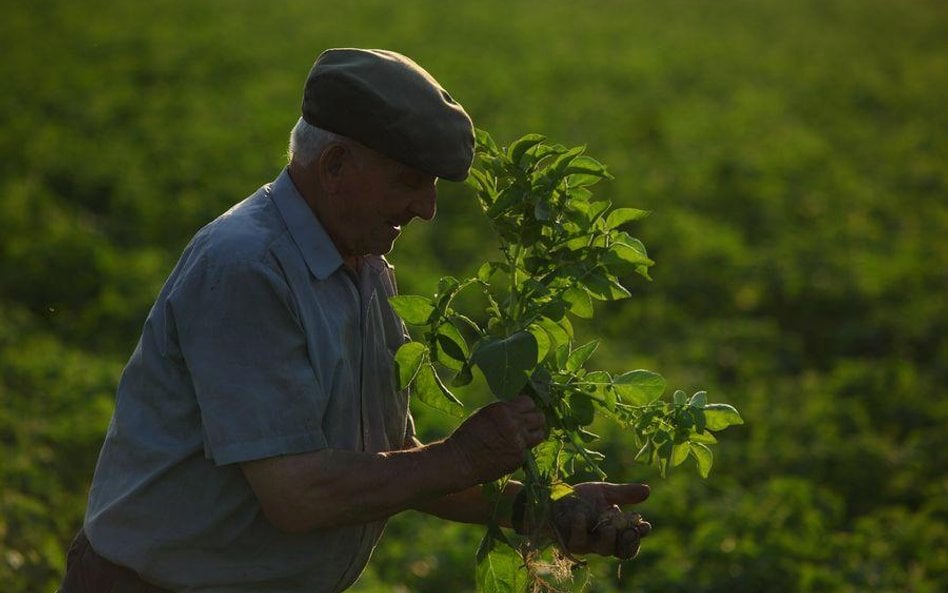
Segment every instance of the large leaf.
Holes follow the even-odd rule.
[[[450,322],[444,322],[438,327],[436,335],[437,353],[438,362],[455,371],[459,371],[467,360],[469,354],[467,345],[465,340],[455,325]]]
[[[435,309],[434,305],[431,299],[426,297],[415,295],[399,295],[388,298],[395,312],[406,324],[413,325],[426,325]]]
[[[533,133],[524,136],[513,142],[507,149],[507,154],[510,161],[515,165],[519,166],[522,157],[527,150],[543,141],[545,136]]]
[[[543,317],[535,323],[546,332],[550,340],[549,348],[554,349],[562,345],[568,344],[571,336],[563,326],[549,318]]]
[[[550,350],[551,344],[551,339],[547,331],[535,323],[528,326],[528,331],[533,335],[537,342],[538,346],[538,351],[537,360],[538,364],[545,359]]]
[[[563,299],[570,304],[570,312],[579,317],[588,319],[593,317],[593,306],[591,298],[586,291],[574,286],[572,286],[563,293]]]
[[[639,369],[627,372],[614,377],[614,387],[625,403],[636,405],[646,405],[660,398],[664,392],[666,385],[665,379],[660,375],[651,371]]]
[[[509,209],[522,203],[525,197],[525,193],[521,187],[516,185],[511,185],[501,191],[496,200],[487,211],[487,215],[492,219],[500,216]]]
[[[606,169],[604,165],[595,159],[586,155],[582,155],[573,160],[563,173],[568,176],[568,185],[571,187],[584,187],[593,185],[605,178],[612,179],[613,177]]]
[[[618,283],[617,279],[610,275],[603,273],[605,271],[596,271],[586,276],[583,280],[583,285],[592,297],[598,300],[617,300],[629,297],[631,293],[624,287]]]
[[[530,332],[520,331],[505,339],[495,339],[483,342],[477,348],[470,359],[481,369],[494,395],[503,400],[508,400],[516,396],[527,382],[532,371],[537,363],[538,347],[536,339]]]
[[[613,272],[622,274],[629,273],[636,271],[639,266],[652,266],[654,262],[634,246],[623,243],[615,243],[609,247],[604,257],[603,263]]]
[[[704,478],[708,477],[713,461],[713,454],[710,448],[703,444],[696,442],[692,442],[690,445],[690,453],[696,460],[700,475]]]
[[[529,583],[529,576],[526,570],[521,569],[523,561],[519,553],[494,535],[494,529],[489,529],[480,543],[477,553],[476,581],[478,592],[483,593],[525,593]]]
[[[483,152],[489,155],[497,155],[501,152],[488,132],[482,129],[475,128],[476,147],[478,151]]]
[[[413,394],[417,399],[430,406],[455,417],[464,417],[463,404],[450,392],[437,375],[431,364],[423,364],[416,375]]]
[[[722,430],[732,425],[739,425],[745,423],[735,408],[727,404],[707,404],[703,409],[706,422],[706,429],[716,431]]]
[[[424,360],[427,349],[426,345],[422,343],[412,341],[406,343],[401,346],[394,357],[396,368],[399,389],[405,389],[415,377]]]
[[[570,371],[575,371],[581,368],[592,354],[599,346],[599,340],[594,340],[586,344],[577,348],[571,352],[567,360],[565,370]]]
[[[650,211],[633,208],[617,208],[609,213],[606,219],[606,229],[613,229],[625,223],[641,219],[650,215]]]
[[[568,166],[581,154],[585,151],[585,146],[578,146],[568,150],[556,158],[546,170],[546,174],[550,179],[557,180],[562,177]]]

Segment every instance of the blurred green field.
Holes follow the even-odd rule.
[[[633,463],[628,439],[604,426],[611,478],[650,482],[654,495],[642,508],[656,527],[638,559],[622,566],[594,559],[592,592],[940,592],[948,590],[948,85],[948,10],[941,0],[643,1],[318,2],[37,0],[5,3],[0,25],[0,471],[0,590],[11,593],[53,591],[63,565],[63,550],[81,520],[92,469],[111,411],[114,387],[153,298],[193,231],[279,173],[307,71],[321,49],[337,46],[382,47],[404,52],[430,70],[500,143],[536,131],[566,145],[584,144],[617,178],[596,188],[615,203],[655,211],[635,229],[657,261],[652,283],[629,278],[633,299],[604,306],[582,333],[606,337],[592,363],[611,370],[645,367],[663,373],[673,388],[709,390],[712,399],[736,404],[747,423],[724,434],[708,481],[686,466],[664,479]],[[394,521],[354,592],[471,592],[476,544],[482,531],[406,512]],[[491,247],[471,192],[461,184],[442,183],[437,222],[411,226],[391,257],[406,293],[431,293],[440,274],[471,275]],[[415,413],[423,438],[439,438],[452,428],[451,418],[421,407]],[[461,394],[472,407],[487,400],[482,383]]]

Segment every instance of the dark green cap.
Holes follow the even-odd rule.
[[[449,180],[460,181],[466,179],[473,157],[474,137],[471,119],[461,106],[439,84],[431,75],[410,59],[393,51],[354,49],[328,49],[317,58],[306,81],[302,106],[302,118],[309,124],[353,139],[395,160],[424,172]]]

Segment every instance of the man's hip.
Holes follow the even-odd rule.
[[[173,593],[146,582],[132,570],[115,564],[99,555],[91,546],[83,530],[81,528],[67,551],[66,572],[58,593]]]

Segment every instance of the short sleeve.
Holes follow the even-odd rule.
[[[306,339],[292,292],[276,263],[265,257],[258,261],[232,261],[217,265],[207,260],[197,262],[180,278],[170,295],[169,300],[181,353],[189,372],[202,419],[206,456],[219,465],[315,450],[328,446],[321,428],[328,398],[308,358]]]

